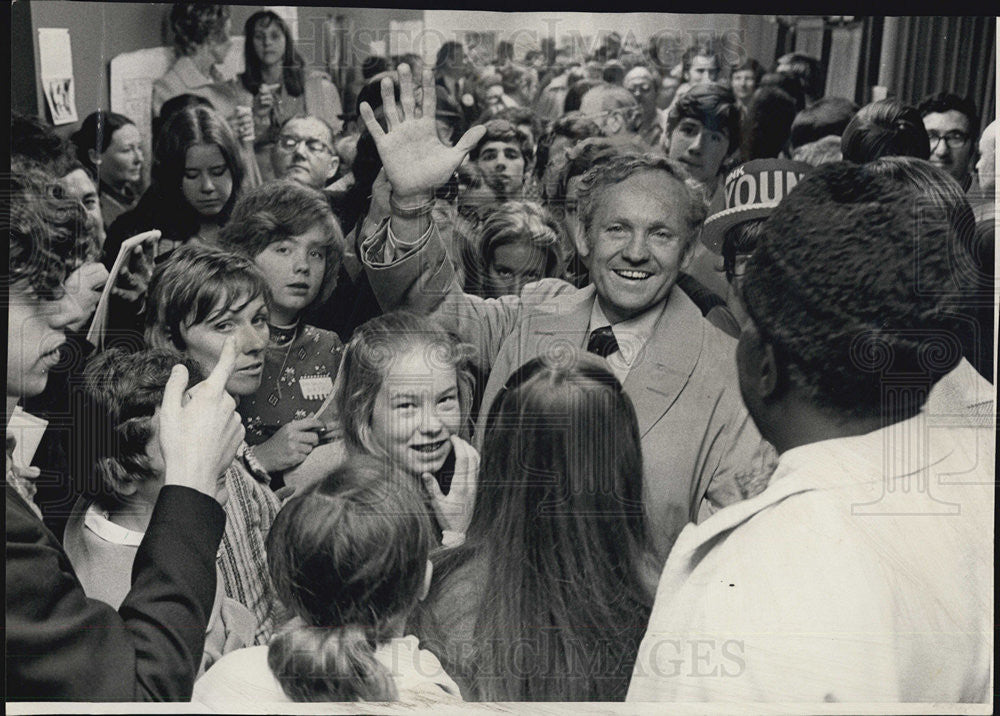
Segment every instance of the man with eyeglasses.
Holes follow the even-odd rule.
[[[939,93],[926,98],[918,107],[930,140],[930,161],[949,173],[962,185],[963,190],[968,190],[971,184],[971,170],[975,157],[974,137],[979,125],[978,114],[974,105],[971,101],[949,93]]]
[[[322,190],[337,172],[340,162],[339,156],[333,148],[334,132],[326,122],[315,116],[289,118],[282,128],[272,150],[272,164],[276,178],[286,178],[297,181],[313,188]]]

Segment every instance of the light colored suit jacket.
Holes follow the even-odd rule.
[[[634,404],[638,420],[644,460],[643,494],[654,561],[651,568],[658,573],[678,533],[688,522],[697,520],[705,500],[705,513],[762,491],[776,458],[772,448],[763,441],[741,403],[735,365],[735,341],[711,325],[681,290],[670,292],[666,306],[641,354],[635,358],[623,386]],[[473,347],[473,360],[483,375],[488,375],[476,437],[479,444],[489,406],[513,371],[534,357],[545,356],[555,359],[585,350],[596,291],[593,285],[580,289],[554,278],[527,285],[520,296],[486,300],[464,294],[453,281],[453,270],[435,229],[416,250],[387,265],[379,263],[388,225],[384,222],[363,244],[361,251],[373,290],[384,310],[404,308],[431,312]]]

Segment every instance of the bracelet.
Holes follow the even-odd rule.
[[[449,530],[442,530],[442,545],[445,547],[455,547],[464,543],[465,539],[465,533]]]
[[[247,445],[243,453],[243,457],[244,461],[251,472],[260,474],[270,478],[270,475],[260,462],[256,456],[252,446]]]
[[[433,195],[422,203],[412,207],[404,207],[399,205],[394,196],[390,193],[389,203],[393,216],[405,219],[414,219],[423,216],[428,216],[432,213],[435,202]]]

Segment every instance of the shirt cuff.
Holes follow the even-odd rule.
[[[400,260],[420,249],[426,243],[430,236],[433,227],[433,223],[429,224],[424,233],[416,240],[412,242],[406,242],[399,239],[392,231],[391,226],[391,222],[386,223],[386,239],[384,257],[387,264]]]

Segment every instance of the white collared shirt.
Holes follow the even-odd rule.
[[[612,325],[601,308],[599,298],[593,304],[589,326],[584,343],[585,347],[592,332],[605,326],[610,326],[620,349],[610,354],[606,359],[618,380],[623,384],[629,372],[642,358],[642,351],[649,339],[666,304],[665,300],[633,318]]]

